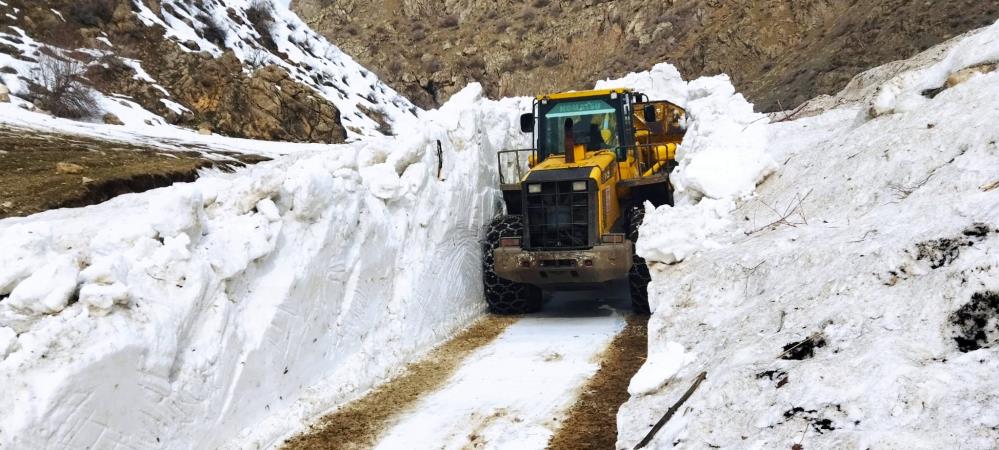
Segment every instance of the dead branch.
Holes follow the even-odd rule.
[[[804,196],[796,195],[785,208],[783,213],[779,212],[776,208],[768,204],[760,202],[778,217],[776,220],[762,227],[745,233],[748,236],[779,225],[783,225],[793,227],[800,225],[808,225],[807,218],[801,210],[801,205],[811,194],[813,190],[809,190]],[[796,215],[801,218],[802,223],[795,223],[787,220]]]
[[[804,102],[792,111],[790,112],[786,112],[783,118],[771,123],[779,123],[788,121],[793,120],[794,117],[803,110],[805,106],[807,106],[808,102]],[[779,108],[783,109],[781,105],[779,104]]]
[[[649,432],[633,449],[636,450],[643,448],[651,442],[655,435],[672,417],[679,409],[690,397],[699,386],[706,378],[707,371],[700,373],[685,393],[664,415],[653,427]]]
[[[778,355],[777,359],[781,359],[792,351],[801,346],[807,343],[814,343],[818,341],[822,336],[821,332],[816,332],[809,336],[805,339],[792,346],[788,348]]]

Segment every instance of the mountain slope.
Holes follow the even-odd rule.
[[[491,97],[530,95],[556,90],[589,88],[593,81],[647,68],[664,61],[676,65],[686,78],[726,73],[732,76],[735,86],[762,110],[789,109],[817,95],[837,93],[856,73],[889,61],[905,58],[967,30],[990,24],[999,17],[996,3],[967,0],[920,2],[905,0],[816,0],[781,2],[699,0],[652,2],[641,0],[533,1],[431,0],[293,0],[292,7],[312,26],[424,108],[437,104],[472,80],[482,81]]]
[[[95,106],[75,115],[86,120],[98,120],[107,112],[115,115],[104,120],[139,127],[169,124],[208,129],[231,136],[290,141],[335,142],[390,133],[392,124],[403,116],[413,116],[414,106],[305,25],[283,5],[264,0],[211,0],[203,2],[122,0],[44,1],[9,0],[0,5],[0,79],[12,92],[14,102],[32,109],[31,103],[58,113],[46,99],[54,92],[52,79],[66,79],[100,90]]]

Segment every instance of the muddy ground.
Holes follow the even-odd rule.
[[[195,181],[200,169],[215,167],[226,170],[268,159],[250,155],[223,155],[222,160],[207,157],[205,151],[177,151],[70,135],[49,133],[0,125],[0,219],[25,216],[51,209],[92,205],[126,193],[140,192],[181,182]]]

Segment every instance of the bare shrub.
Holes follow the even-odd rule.
[[[92,81],[98,86],[102,85],[109,85],[124,79],[130,79],[136,71],[120,57],[110,53],[102,56],[95,60],[96,64],[92,64],[86,69],[85,76]]]
[[[435,56],[423,62],[423,67],[424,71],[431,73],[437,72],[441,70],[443,66],[442,61],[437,57]]]
[[[246,11],[247,18],[254,27],[259,31],[267,30],[268,31],[272,28],[274,21],[273,13],[269,0],[252,0]]]
[[[206,14],[199,14],[198,19],[203,24],[203,28],[201,30],[203,37],[210,42],[221,48],[225,48],[228,35],[228,31],[217,19]]]
[[[261,37],[263,46],[272,52],[277,52],[277,45],[273,39],[272,32],[274,24],[274,13],[268,0],[253,0],[246,11],[247,18],[253,27]]]
[[[450,28],[457,27],[459,23],[458,17],[454,15],[448,15],[443,17],[440,23],[440,28]]]
[[[561,55],[554,53],[548,53],[543,59],[542,64],[546,67],[553,67],[558,65],[562,63],[564,59]]]
[[[463,64],[465,68],[473,72],[480,74],[485,72],[487,66],[485,61],[482,57],[478,56],[473,56],[464,60]]]
[[[263,67],[269,63],[269,53],[261,49],[253,49],[248,52],[246,56],[246,63],[255,68],[259,68]]]
[[[548,0],[533,0],[531,4],[535,7],[538,8],[542,8],[548,5],[549,5],[550,1]]]
[[[68,13],[69,18],[82,25],[90,27],[97,27],[111,22],[116,4],[116,0],[75,0],[69,8]]]
[[[32,93],[36,99],[38,106],[58,117],[73,119],[89,118],[98,115],[98,105],[93,90],[81,81],[85,67],[79,61],[62,59],[45,55],[39,61],[38,74],[39,84],[32,86]]]
[[[521,59],[517,57],[515,57],[503,62],[500,66],[500,71],[505,73],[521,71],[525,66],[525,65]]]

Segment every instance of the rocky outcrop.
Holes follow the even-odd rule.
[[[490,96],[531,95],[548,91],[590,88],[594,79],[615,77],[665,61],[675,64],[687,78],[728,72],[739,90],[764,110],[788,109],[818,95],[839,92],[858,72],[897,59],[902,59],[963,32],[994,22],[999,16],[995,2],[947,0],[928,3],[905,0],[805,0],[789,2],[770,2],[751,0],[689,0],[685,1],[605,0],[294,0],[291,5],[307,22],[420,106],[435,106],[472,80],[483,82]]]
[[[243,90],[247,104],[246,112],[248,116],[243,129],[247,135],[268,135],[280,140],[290,140],[300,136],[311,142],[342,142],[345,138],[345,130],[340,126],[339,113],[333,105],[322,99],[310,89],[290,78],[287,72],[274,65],[262,68],[255,72]],[[235,126],[242,119],[235,114],[221,120],[219,124]]]
[[[222,135],[255,139],[300,142],[339,143],[347,138],[335,105],[308,86],[291,78],[285,70],[277,66],[268,66],[251,71],[229,50],[216,57],[209,53],[185,51],[177,42],[167,39],[162,28],[141,23],[134,13],[131,0],[57,0],[41,2],[25,0],[8,0],[11,6],[23,11],[17,26],[23,27],[29,35],[50,44],[65,48],[92,48],[114,52],[93,60],[89,54],[81,52],[75,56],[89,63],[85,78],[97,89],[108,94],[123,95],[173,124],[198,129],[205,128]],[[155,0],[143,0],[144,4],[157,13],[168,7]],[[127,63],[123,58],[137,61],[148,76],[139,76],[132,63]],[[107,123],[120,123],[119,119]]]

